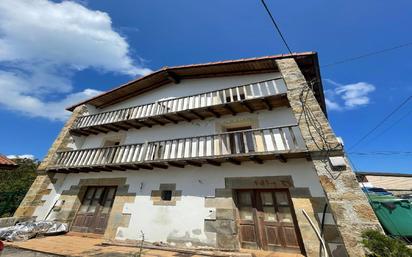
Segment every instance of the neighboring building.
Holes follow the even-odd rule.
[[[15,214],[16,217],[34,216],[38,219],[52,219],[70,223],[72,231],[104,234],[104,238],[110,242],[139,240],[141,230],[147,243],[163,242],[176,247],[209,247],[228,250],[243,248],[296,252],[311,256],[319,256],[319,240],[302,211],[306,211],[317,227],[320,227],[324,205],[328,203],[325,219],[324,236],[332,256],[365,256],[359,241],[361,231],[366,228],[381,228],[344,157],[344,153],[326,118],[326,109],[316,52],[284,55],[164,68],[69,108],[73,113],[56,139],[39,168],[39,175]]]
[[[0,154],[0,170],[10,170],[15,169],[19,166],[16,163],[5,156]]]
[[[412,174],[395,173],[379,172],[356,172],[357,179],[360,183],[360,186],[382,188],[391,193],[395,195],[399,195],[412,194]]]

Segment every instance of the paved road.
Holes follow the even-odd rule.
[[[58,255],[47,254],[31,251],[20,249],[10,247],[6,247],[1,253],[0,251],[0,257],[58,257]]]

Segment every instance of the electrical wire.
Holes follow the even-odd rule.
[[[375,126],[362,137],[351,146],[348,150],[354,149],[357,146],[362,142],[370,135],[375,131],[392,116],[400,109],[410,100],[412,99],[412,96],[409,96],[400,104],[386,116]]]
[[[288,50],[291,55],[292,53],[292,52],[287,42],[280,29],[271,12],[266,4],[264,0],[261,0],[261,2],[264,7],[277,31],[286,47]]]
[[[353,61],[360,59],[361,59],[376,55],[391,51],[401,48],[412,46],[412,42],[408,42],[408,43],[403,44],[388,48],[387,48],[380,50],[371,52],[361,55],[345,59],[331,63],[321,66],[321,68],[325,68]]]

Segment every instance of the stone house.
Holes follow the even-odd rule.
[[[237,251],[243,248],[280,252],[294,252],[309,256],[319,256],[320,242],[304,211],[318,230],[323,222],[323,234],[329,256],[365,256],[359,241],[361,231],[366,228],[379,228],[379,224],[346,160],[343,148],[333,132],[328,122],[317,56],[315,52],[301,53],[164,68],[71,107],[72,115],[59,134],[39,168],[39,174],[17,211],[14,217],[34,217],[39,220],[56,220],[69,223],[72,231],[101,234],[108,243],[140,241],[142,232],[146,243],[166,243],[169,247],[206,248]]]

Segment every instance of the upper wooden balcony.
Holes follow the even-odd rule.
[[[277,159],[284,162],[289,158],[298,158],[307,157],[307,150],[299,129],[296,125],[289,126],[246,130],[210,135],[157,141],[135,144],[57,152],[55,157],[54,164],[47,168],[50,171],[67,173],[72,172],[108,171],[115,170],[166,168],[173,166],[182,168],[186,165],[202,166],[204,164],[209,164],[219,166],[224,162],[229,162],[239,165],[245,161],[253,161],[257,163],[262,163],[266,160]]]
[[[288,105],[286,94],[286,87],[282,78],[269,80],[213,91],[195,95],[182,97],[159,101],[153,103],[127,108],[95,114],[82,116],[77,119],[70,131],[74,135],[78,136],[102,133],[106,133],[112,131],[127,130],[131,128],[151,127],[154,125],[164,125],[168,123],[177,123],[181,121],[189,121],[197,119],[204,119],[210,117],[218,117],[229,114],[235,115],[242,112],[252,112],[265,109],[271,109],[275,107]]]

